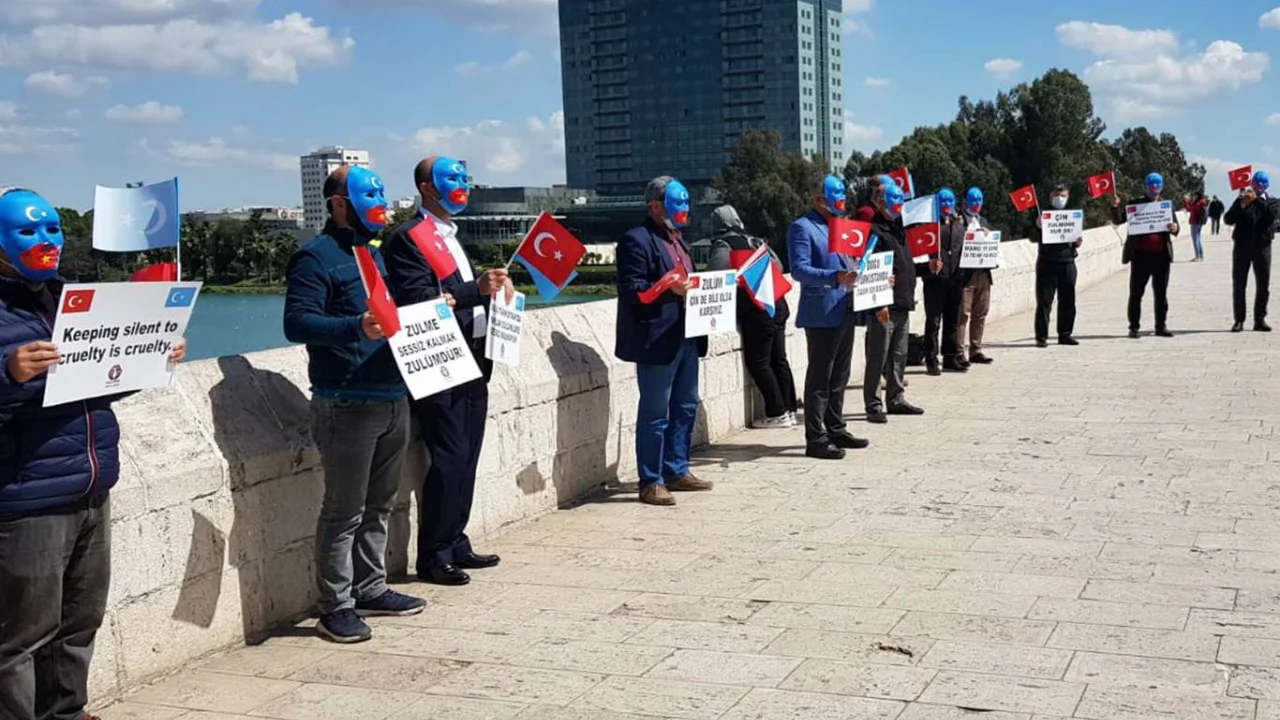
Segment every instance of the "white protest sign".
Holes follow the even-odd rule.
[[[1084,225],[1083,212],[1078,210],[1051,211],[1042,211],[1041,219],[1042,239],[1042,244],[1060,244],[1073,243],[1083,237]]]
[[[854,290],[854,311],[864,311],[887,306],[893,304],[893,289],[892,282],[894,253],[890,251],[865,256],[865,268],[860,272]]]
[[[515,292],[510,303],[506,302],[506,292],[500,290],[491,302],[486,338],[485,355],[487,359],[513,367],[518,367],[520,341],[525,311],[526,296],[520,292]]]
[[[64,285],[52,337],[62,356],[62,362],[48,372],[43,406],[48,407],[86,399],[146,389],[168,387],[174,370],[167,358],[175,345],[184,335],[202,283],[140,282]]]
[[[733,271],[721,272],[695,273],[689,276],[693,285],[685,296],[686,313],[685,338],[693,338],[707,336],[718,333],[734,331],[736,327],[736,292],[737,274]]]
[[[1141,235],[1168,232],[1168,225],[1174,221],[1172,201],[1160,201],[1127,206],[1126,211],[1129,235]]]
[[[482,374],[462,333],[454,313],[443,298],[399,308],[401,331],[389,340],[398,367],[413,399],[422,399],[479,378]]]
[[[1000,261],[1000,249],[1001,233],[997,231],[971,231],[966,233],[959,267],[966,269],[991,269],[999,267]]]

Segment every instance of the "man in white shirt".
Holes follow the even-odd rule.
[[[417,573],[421,581],[444,585],[465,585],[471,580],[465,570],[493,567],[499,563],[499,556],[475,554],[465,531],[472,505],[478,463],[483,444],[488,407],[488,384],[493,364],[483,356],[489,299],[498,291],[512,288],[506,269],[498,268],[478,274],[457,238],[453,216],[464,211],[469,200],[470,185],[465,164],[451,158],[429,157],[415,167],[414,179],[422,200],[419,216],[395,229],[382,249],[386,264],[390,290],[398,306],[406,306],[442,297],[449,298],[475,358],[484,373],[482,378],[413,402],[421,434],[432,459],[419,498]]]

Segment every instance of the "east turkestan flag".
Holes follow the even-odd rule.
[[[178,200],[178,178],[168,181],[131,188],[120,188],[96,186],[94,207],[93,248],[107,252],[137,252],[177,246],[179,242],[181,221]]]

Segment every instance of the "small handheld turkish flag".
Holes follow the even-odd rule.
[[[1096,198],[1108,194],[1116,194],[1114,175],[1114,171],[1107,171],[1087,178],[1087,184],[1091,198]]]
[[[641,303],[647,305],[651,304],[674,285],[685,280],[687,275],[683,267],[679,265],[662,276],[652,287],[638,293],[637,297]]]
[[[391,296],[376,262],[368,246],[355,246],[353,250],[360,276],[365,289],[369,310],[382,329],[385,337],[392,337],[400,331],[400,325],[397,306]]]
[[[904,167],[887,173],[888,177],[892,179],[903,191],[905,198],[911,198],[914,194],[914,189],[912,179],[908,167]]]
[[[1231,171],[1228,173],[1230,184],[1232,191],[1238,191],[1252,184],[1253,170],[1252,166],[1245,166]]]
[[[940,229],[939,224],[921,224],[906,228],[906,235],[909,251],[913,258],[918,258],[922,256],[937,254],[940,249],[939,241]]]
[[[457,262],[444,239],[443,235],[432,217],[424,217],[415,227],[408,232],[408,236],[414,243],[430,266],[438,281],[443,281],[452,276],[458,269]]]
[[[548,213],[543,212],[524,238],[516,253],[516,257],[525,265],[536,269],[549,280],[558,287],[562,287],[569,282],[587,251],[584,245]]]
[[[1011,193],[1010,196],[1015,208],[1019,212],[1023,212],[1038,207],[1038,201],[1034,185],[1029,185]]]
[[[829,233],[828,252],[857,258],[861,258],[866,251],[868,239],[871,237],[872,231],[870,223],[842,218],[832,216],[830,220],[828,229]]]

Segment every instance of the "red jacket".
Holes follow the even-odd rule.
[[[1185,208],[1188,212],[1190,216],[1190,224],[1195,225],[1202,225],[1206,224],[1206,212],[1209,200],[1201,199],[1202,200],[1185,203]]]

